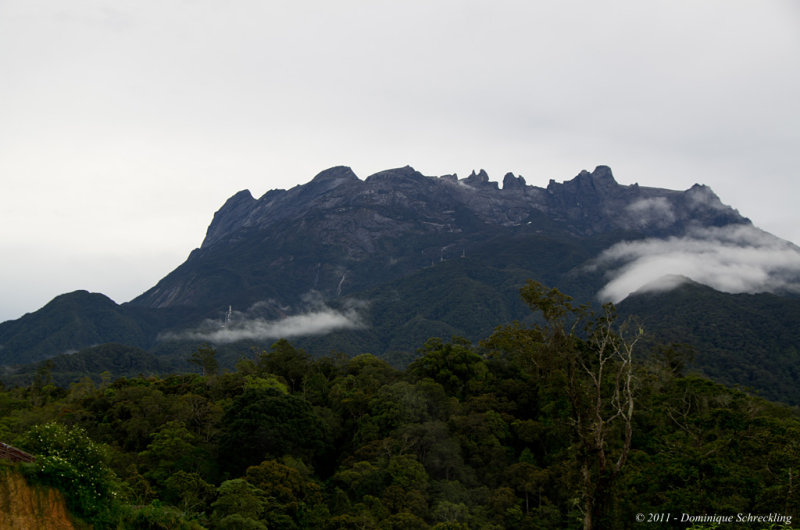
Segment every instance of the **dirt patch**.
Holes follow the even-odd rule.
[[[0,469],[0,530],[72,530],[76,528],[70,519],[63,496],[59,491],[48,487],[31,486],[20,473],[12,469]]]

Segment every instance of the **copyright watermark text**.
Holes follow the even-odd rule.
[[[635,517],[636,522],[641,523],[684,523],[688,524],[699,523],[733,524],[760,523],[774,523],[790,525],[792,521],[792,516],[777,513],[761,514],[746,513],[726,514],[703,514],[697,515],[686,513],[656,512],[658,513],[637,513]]]

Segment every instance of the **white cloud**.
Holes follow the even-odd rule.
[[[253,317],[252,313],[274,304],[267,302],[256,303],[247,313],[233,313],[229,320],[208,320],[194,329],[177,332],[170,332],[160,335],[159,339],[163,341],[178,340],[191,340],[204,341],[216,344],[224,344],[247,340],[263,340],[315,335],[323,335],[337,330],[348,329],[360,329],[366,327],[358,311],[366,307],[362,302],[352,302],[342,310],[336,310],[316,302],[315,307],[302,313],[271,320],[259,317]]]
[[[723,227],[696,229],[681,237],[621,242],[604,251],[593,264],[593,268],[608,268],[609,281],[598,294],[600,299],[617,303],[636,291],[667,290],[679,285],[681,276],[724,292],[733,293],[775,292],[787,290],[800,292],[800,248],[749,225],[728,225]]]
[[[630,204],[626,207],[626,211],[629,217],[633,222],[635,226],[640,227],[652,226],[663,227],[669,226],[675,222],[675,214],[671,204],[666,197],[656,197],[654,198],[646,198],[638,200]]]

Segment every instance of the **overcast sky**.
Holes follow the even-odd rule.
[[[800,244],[800,96],[800,3],[793,0],[534,1],[406,0],[269,1],[135,0],[0,0],[0,322],[34,311],[59,294],[79,289],[105,293],[119,303],[133,299],[181,263],[201,242],[214,212],[239,189],[250,189],[256,198],[272,188],[289,188],[334,165],[349,165],[362,179],[377,171],[409,164],[428,176],[485,168],[493,181],[510,171],[539,186],[572,178],[581,170],[609,164],[619,183],[683,189],[702,182],[761,228]]]

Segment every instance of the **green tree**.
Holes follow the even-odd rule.
[[[165,491],[164,499],[168,502],[177,507],[184,513],[191,513],[195,512],[200,513],[204,512],[209,502],[215,497],[216,491],[214,486],[205,481],[198,473],[190,473],[180,470],[171,475],[164,481]]]
[[[118,525],[114,526],[109,525],[110,528],[123,528],[127,530],[205,530],[205,528],[196,521],[187,518],[185,514],[174,507],[165,505],[158,501],[154,501],[146,506],[129,508],[123,512]]]
[[[263,491],[241,478],[224,481],[219,487],[217,500],[212,504],[213,511],[212,518],[219,528],[266,528],[266,525],[259,522],[267,504],[267,498]]]
[[[39,481],[53,486],[64,492],[68,505],[77,514],[93,518],[108,510],[117,494],[117,482],[114,474],[108,466],[106,454],[101,447],[93,442],[81,427],[69,427],[54,422],[32,427],[23,437],[23,447],[37,457],[32,469],[33,476]]]
[[[456,479],[463,480],[469,473],[463,461],[461,447],[458,441],[453,435],[445,422],[439,421],[426,421],[428,422],[406,424],[399,427],[393,437],[401,443],[402,447],[414,452],[429,474],[434,478],[449,480]]]
[[[249,466],[257,464],[270,457],[279,458],[285,455],[290,455],[311,459],[325,448],[325,434],[321,423],[308,403],[296,396],[284,394],[272,388],[255,388],[251,387],[235,398],[223,417],[223,427],[220,443],[220,455],[227,469],[235,475],[239,475]]]
[[[383,386],[399,379],[399,373],[387,363],[370,354],[363,354],[352,358],[342,367],[342,372],[332,381],[328,395],[330,402],[330,408],[342,417],[346,430],[358,428],[360,420],[369,414],[370,409],[369,404]],[[365,437],[364,441],[373,439],[373,437]]]
[[[352,501],[359,501],[366,495],[371,494],[376,495],[381,493],[390,482],[391,478],[387,472],[378,465],[368,461],[358,461],[346,466],[342,466],[332,478],[333,483],[349,494]]]
[[[33,405],[38,406],[45,404],[53,399],[63,395],[63,390],[56,386],[52,376],[52,372],[54,367],[54,363],[52,359],[48,359],[38,364],[30,389],[30,397]]]
[[[439,338],[429,339],[419,351],[420,355],[408,368],[409,372],[419,378],[429,378],[443,386],[448,394],[463,399],[469,395],[476,394],[483,391],[489,375],[489,370],[483,358],[473,351],[470,342],[463,338],[453,337],[450,343],[445,343]]]
[[[613,489],[618,476],[626,462],[631,449],[635,391],[633,356],[634,347],[644,332],[639,328],[630,337],[626,336],[627,326],[618,327],[615,323],[616,313],[612,304],[604,305],[600,314],[596,315],[586,306],[573,306],[570,297],[554,289],[548,290],[538,282],[528,281],[521,291],[522,297],[532,310],[541,312],[546,326],[537,328],[544,340],[540,348],[534,348],[534,352],[542,355],[533,364],[546,367],[549,374],[556,375],[556,383],[563,384],[570,406],[569,411],[572,429],[574,457],[579,469],[583,521],[585,530],[608,525],[613,513]]]
[[[203,376],[217,375],[219,368],[219,364],[217,358],[217,350],[206,344],[204,344],[195,351],[190,358],[189,361],[201,367]]]
[[[418,490],[425,490],[428,485],[429,477],[423,465],[410,455],[399,455],[390,457],[386,469],[390,476],[392,483],[407,490],[415,489]]]
[[[548,471],[538,468],[532,461],[533,459],[529,450],[526,449],[521,457],[519,462],[508,467],[506,473],[508,479],[508,483],[524,496],[524,510],[526,514],[530,513],[532,508],[541,507],[546,500],[542,498],[545,496],[549,475]]]
[[[103,396],[92,404],[94,413],[102,418],[102,422],[94,425],[93,432],[97,433],[98,438],[109,444],[117,444],[126,451],[141,452],[151,442],[153,433],[166,423],[187,416],[187,404],[171,395],[166,394],[157,388],[153,380],[138,378],[129,380],[121,379],[105,389]]]
[[[388,530],[425,530],[429,528],[423,519],[409,512],[403,511],[394,514],[382,521],[381,526]]]
[[[522,393],[523,401],[532,405],[526,418],[509,419],[510,432],[521,442],[537,450],[538,457],[517,464],[508,473],[515,477],[516,491],[524,495],[526,512],[531,510],[530,496],[546,476],[558,476],[565,487],[572,485],[581,501],[578,508],[586,530],[612,524],[617,508],[615,490],[632,448],[634,415],[637,387],[632,353],[642,334],[641,328],[631,331],[629,323],[617,326],[615,307],[607,303],[598,315],[587,305],[573,305],[571,298],[556,289],[548,289],[536,282],[530,281],[521,290],[522,298],[540,318],[532,327],[524,327],[517,323],[501,327],[482,344],[488,351],[494,367],[500,370],[515,369],[526,381],[526,387],[536,391],[535,396],[517,385],[504,382],[499,388],[513,389],[514,394]],[[485,429],[477,422],[470,430],[481,434]],[[542,462],[543,475],[535,471],[537,458]],[[484,458],[483,467],[497,467]],[[562,496],[562,510],[568,511],[568,506]]]
[[[425,397],[415,386],[405,381],[401,381],[388,385],[381,386],[376,395],[369,403],[370,414],[386,434],[398,426],[410,423],[417,423],[426,419],[427,415],[427,405]]]
[[[304,350],[295,348],[285,339],[280,339],[271,346],[269,353],[262,353],[259,359],[258,365],[259,371],[280,376],[286,381],[289,386],[290,392],[294,393],[300,389],[303,379],[309,371],[310,361],[308,354]]]
[[[152,440],[145,451],[139,454],[146,470],[145,476],[153,481],[161,487],[165,485],[166,480],[175,473],[179,471],[188,472],[196,472],[207,456],[196,445],[196,436],[188,430],[182,422],[170,421],[164,425],[153,435]]]
[[[289,465],[273,460],[267,460],[258,465],[248,468],[245,476],[247,481],[261,490],[269,501],[265,511],[264,519],[282,528],[292,525],[301,528],[318,527],[329,514],[324,502],[321,485],[308,478],[308,469],[298,469],[303,467],[301,463],[287,458]]]

